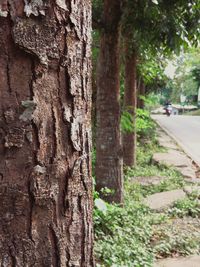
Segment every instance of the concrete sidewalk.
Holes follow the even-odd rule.
[[[161,260],[157,262],[154,266],[155,267],[200,267],[200,256],[190,256],[192,257],[176,259],[171,259]]]
[[[196,179],[196,173],[198,170],[191,160],[176,143],[173,139],[168,136],[163,130],[159,129],[158,130],[158,140],[159,144],[167,149],[168,150],[164,153],[158,153],[154,154],[153,159],[153,161],[159,164],[164,164],[173,166],[187,179]]]

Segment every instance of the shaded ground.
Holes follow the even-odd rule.
[[[166,222],[159,225],[155,225],[153,228],[153,232],[152,243],[154,250],[158,258],[165,258],[171,256],[175,257],[184,256],[188,255],[192,253],[200,253],[200,218],[185,217],[183,218],[175,218],[170,219]],[[162,249],[163,246],[163,251]]]

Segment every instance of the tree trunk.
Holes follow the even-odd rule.
[[[91,106],[90,50],[91,10],[90,0],[64,1],[44,1],[2,0],[0,4],[0,103],[0,248],[0,267],[65,267],[94,266],[93,259],[92,206],[92,189],[90,160],[91,144],[90,116]]]
[[[145,85],[143,81],[142,82],[142,78],[141,80],[138,87],[138,108],[143,109],[144,109],[144,100],[140,98],[141,96],[144,97],[145,95]]]
[[[136,129],[136,108],[137,104],[136,75],[136,54],[134,51],[130,51],[129,47],[127,45],[126,49],[125,54],[126,52],[125,59],[125,83],[124,104],[124,110],[128,111],[132,116],[133,128]],[[132,131],[134,132],[127,133],[123,133],[123,153],[124,165],[132,167],[136,164],[136,130]]]
[[[96,150],[96,187],[99,192],[106,187],[112,190],[112,194],[106,195],[100,195],[109,202],[121,203],[123,198],[123,183],[122,160],[122,156],[120,136],[120,110],[119,97],[120,93],[119,70],[119,31],[120,9],[120,0],[104,0],[104,16],[103,20],[104,24],[104,29],[101,36],[100,53],[98,65],[97,82],[97,127]]]

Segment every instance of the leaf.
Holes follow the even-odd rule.
[[[154,4],[158,5],[159,4],[157,0],[151,0]]]

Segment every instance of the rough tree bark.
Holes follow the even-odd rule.
[[[124,110],[128,111],[132,116],[133,128],[136,129],[136,109],[137,105],[136,72],[136,55],[135,51],[130,51],[128,44],[127,46],[125,50],[125,82],[124,103]],[[129,133],[123,133],[123,153],[124,165],[132,167],[136,164],[136,131],[134,130],[133,132]]]
[[[108,196],[102,195],[103,198],[110,202],[121,203],[123,198],[123,184],[122,161],[122,156],[120,136],[120,114],[119,95],[120,91],[119,74],[119,32],[120,10],[120,0],[104,0],[104,7],[103,22],[104,28],[101,34],[100,54],[99,57],[97,75],[97,118],[96,159],[96,187],[98,191],[106,187],[112,190],[114,192]]]
[[[92,189],[90,160],[91,142],[90,120],[91,102],[90,55],[91,5],[90,0],[65,1],[37,0],[1,0],[0,7],[0,155],[0,267],[65,267],[94,266],[93,259],[92,206]]]

